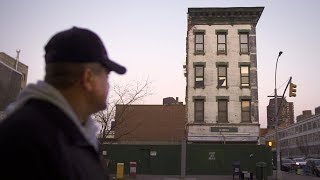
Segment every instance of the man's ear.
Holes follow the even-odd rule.
[[[82,84],[85,90],[88,91],[92,91],[94,88],[94,75],[91,69],[87,68],[85,68],[82,74]]]

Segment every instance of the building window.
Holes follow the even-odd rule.
[[[306,129],[311,130],[312,128],[311,122],[308,122],[307,125],[308,128]]]
[[[195,122],[204,122],[204,99],[195,99],[194,102],[195,108],[194,106],[195,110]]]
[[[241,121],[244,122],[251,122],[251,105],[250,100],[242,100],[241,103]]]
[[[195,68],[195,88],[199,88],[204,87],[204,66],[202,65],[196,65]]]
[[[250,87],[250,70],[249,66],[240,66],[240,72],[241,80],[240,84],[241,82],[241,87]]]
[[[218,122],[220,123],[224,123],[228,122],[228,110],[227,103],[228,105],[228,100],[223,99],[219,99],[218,102]]]
[[[317,125],[315,121],[313,123],[313,129],[316,129],[317,127]]]
[[[218,69],[218,86],[216,87],[221,88],[227,88],[227,66],[219,66],[217,67]]]
[[[307,124],[304,123],[303,126],[303,132],[307,131]]]
[[[204,52],[204,32],[196,32],[195,35],[195,54],[203,54]]]
[[[240,40],[240,54],[249,54],[249,33],[241,33],[239,34]]]
[[[217,54],[227,54],[227,34],[222,32],[218,33],[217,34]]]

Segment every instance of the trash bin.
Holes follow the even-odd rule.
[[[256,164],[256,179],[261,180],[267,180],[267,164],[264,162],[259,162],[257,163]]]
[[[249,171],[243,171],[242,170],[240,179],[253,180],[253,173]]]
[[[124,174],[124,163],[117,163],[117,167],[116,176],[117,179],[123,179],[124,177],[123,178]]]
[[[131,162],[129,163],[130,165],[130,169],[129,176],[133,178],[136,178],[136,169],[137,165],[136,162]]]
[[[240,180],[241,172],[240,165],[240,161],[233,161],[232,166],[233,180],[234,178],[234,176],[236,175],[240,176],[239,177]]]

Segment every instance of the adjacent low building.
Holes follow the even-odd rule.
[[[0,93],[0,120],[4,118],[5,114],[4,110],[9,104],[15,100],[17,95],[20,91],[20,90],[26,86],[28,70],[28,66],[22,63],[11,57],[3,52],[0,52]]]
[[[301,120],[294,124],[287,126],[280,126],[278,132],[279,142],[276,142],[275,131],[273,130],[268,132],[265,136],[265,140],[274,142],[275,145],[280,145],[280,151],[282,158],[305,157],[320,157],[320,113],[316,113],[315,115],[310,115],[308,111],[309,116]]]
[[[25,86],[26,87],[28,75],[28,66],[24,64],[18,60],[20,51],[17,51],[17,57],[15,58],[12,57],[3,52],[0,52],[0,62],[4,63],[7,66],[15,70],[21,74],[22,75],[21,84],[21,88],[22,90]],[[6,76],[2,76],[0,77],[4,77]]]
[[[121,143],[130,144],[134,143],[145,144],[164,144],[181,143],[181,141],[185,139],[185,126],[186,120],[185,105],[177,104],[171,104],[167,105],[116,105],[116,117],[114,127],[114,143]]]

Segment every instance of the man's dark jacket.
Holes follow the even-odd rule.
[[[6,180],[16,179],[44,180],[48,179],[57,180],[106,180],[107,178],[101,165],[98,154],[94,148],[86,140],[72,120],[63,113],[60,109],[48,102],[40,100],[29,100],[26,104],[10,115],[0,123],[0,179]]]

